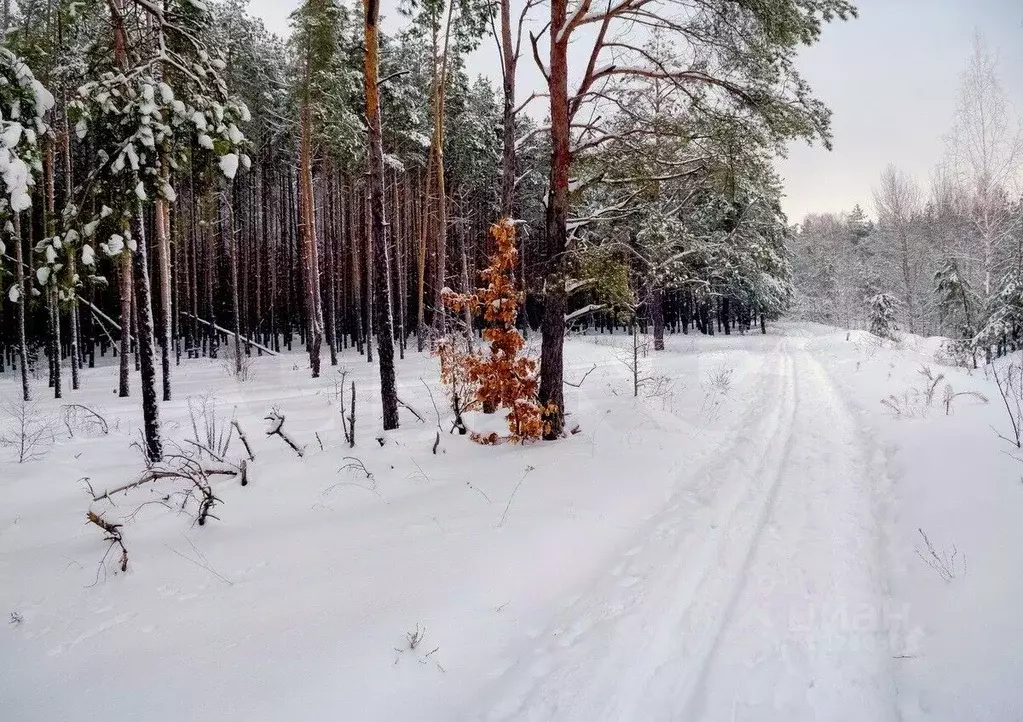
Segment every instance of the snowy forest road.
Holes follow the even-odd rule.
[[[708,465],[683,471],[669,503],[636,532],[625,549],[555,621],[545,643],[526,650],[502,681],[501,705],[488,704],[487,719],[576,720],[886,720],[897,718],[887,639],[888,605],[884,602],[880,538],[867,453],[851,416],[824,369],[804,347],[805,338],[780,338],[765,354],[758,393],[751,401],[730,447],[717,450]]]
[[[899,576],[887,568],[887,459],[878,444],[876,420],[857,406],[920,376],[915,356],[896,368],[904,377],[887,382],[893,360],[836,332],[780,323],[769,335],[671,336],[665,352],[634,354],[631,334],[597,334],[569,339],[567,378],[586,381],[566,390],[568,419],[579,431],[555,443],[482,446],[412,417],[381,446],[370,431],[379,411],[376,367],[362,363],[344,367],[359,389],[360,441],[353,451],[344,440],[335,401],[337,375],[316,380],[294,376],[295,354],[255,359],[252,380],[226,383],[221,365],[194,363],[181,374],[181,400],[163,406],[169,437],[184,445],[196,405],[240,420],[256,455],[249,486],[218,480],[219,522],[200,527],[175,510],[147,502],[173,485],[136,490],[97,508],[124,522],[132,557],[126,574],[97,565],[107,544],[83,525],[82,475],[99,487],[135,478],[139,461],[126,453],[141,417],[114,393],[116,366],[96,369],[107,378],[83,392],[83,401],[112,421],[109,435],[71,437],[36,465],[0,465],[7,503],[0,513],[0,578],[0,608],[24,620],[0,630],[0,719],[85,721],[95,715],[79,700],[103,688],[106,719],[190,720],[533,720],[546,722],[892,720],[905,695],[906,658],[919,652],[892,642],[892,627],[907,618],[886,601]],[[430,409],[443,398],[434,358],[410,354],[399,379],[400,398],[415,408]],[[303,457],[258,430],[271,406],[287,415],[288,431],[306,447]],[[842,373],[862,363],[880,385],[860,392]],[[999,698],[1013,701],[1013,665],[1003,663]],[[476,430],[502,420],[474,412],[466,421]],[[914,598],[912,626],[924,626],[929,611]],[[646,384],[634,394],[636,355]]]

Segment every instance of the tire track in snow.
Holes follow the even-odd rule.
[[[507,674],[516,684],[490,715],[490,719],[659,719],[677,716],[702,679],[733,602],[779,481],[796,407],[793,359],[785,352],[778,354],[780,390],[766,390],[752,407],[733,444],[699,473],[684,476],[673,499],[632,540],[623,560],[562,614],[560,625],[548,631],[549,639],[518,659]]]
[[[879,534],[869,453],[846,406],[820,364],[806,353],[800,353],[795,364],[802,367],[799,383],[804,386],[799,396],[808,402],[798,403],[783,483],[759,532],[731,610],[743,609],[741,617],[729,614],[681,718],[688,720],[897,720],[891,667],[888,623],[901,616],[884,603],[883,577],[878,554]]]

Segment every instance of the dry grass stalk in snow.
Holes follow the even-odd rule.
[[[945,378],[943,373],[935,376],[929,366],[923,365],[919,372],[927,381],[923,392],[926,405],[929,408],[933,403],[935,392],[939,383]]]
[[[946,410],[946,416],[951,415],[955,399],[963,396],[973,398],[985,404],[990,400],[982,393],[975,391],[955,392],[950,384],[946,384],[944,392],[943,402]]]

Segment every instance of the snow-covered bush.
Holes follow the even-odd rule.
[[[989,300],[987,306],[987,319],[972,341],[975,347],[988,349],[998,347],[998,355],[1004,353],[1007,341],[1014,339],[1023,325],[1023,274],[1013,268],[1001,278],[997,292]]]
[[[944,341],[934,353],[934,359],[937,363],[948,366],[956,366],[966,368],[975,367],[975,353],[971,340],[965,339],[950,339]]]
[[[946,259],[934,274],[934,291],[938,304],[949,324],[960,329],[960,338],[971,339],[975,333],[976,300],[977,296],[953,259]]]
[[[871,333],[880,338],[896,340],[896,333],[898,329],[897,320],[897,313],[899,306],[899,300],[890,294],[880,293],[868,299],[869,309],[870,329]]]
[[[12,398],[0,400],[0,418],[5,419],[0,427],[0,446],[10,449],[15,462],[24,463],[40,459],[48,453],[56,442],[55,422],[51,414],[43,413],[34,402],[19,398]]]

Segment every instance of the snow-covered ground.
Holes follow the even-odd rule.
[[[1023,616],[1015,609],[1023,594],[1023,467],[991,427],[1006,432],[1009,425],[992,380],[934,362],[935,340],[908,338],[896,348],[864,333],[780,323],[766,336],[668,337],[668,350],[641,360],[645,385],[633,399],[626,337],[590,336],[568,341],[568,379],[583,385],[566,389],[571,437],[555,443],[487,448],[451,434],[435,359],[413,353],[399,365],[399,394],[425,421],[402,409],[402,428],[380,442],[376,366],[350,354],[341,360],[358,392],[356,448],[343,442],[335,370],[309,380],[302,354],[253,360],[248,381],[233,380],[222,361],[193,360],[175,369],[175,400],[161,406],[169,451],[194,436],[188,410],[203,401],[223,425],[236,417],[254,448],[247,487],[228,477],[215,481],[218,519],[197,527],[193,516],[150,503],[182,487],[179,481],[153,483],[92,504],[89,494],[128,483],[144,470],[137,448],[138,398],[117,399],[115,368],[87,371],[84,389],[62,400],[89,406],[107,419],[110,433],[72,423],[73,438],[43,383],[31,419],[52,419],[58,442],[40,459],[19,465],[0,447],[0,719],[7,720],[684,720],[1007,720],[1023,718]],[[121,575],[99,529],[84,522],[89,507],[123,524],[131,564]],[[264,430],[271,406],[286,416],[284,430],[306,448],[302,459]],[[945,375],[928,407],[921,365]],[[947,581],[930,564],[921,529],[950,568]],[[957,397],[948,416],[942,398],[945,384],[990,398]],[[9,373],[0,379],[0,397],[15,398],[20,387]],[[443,431],[434,455],[437,419],[428,387],[440,408]],[[892,393],[901,399],[902,416],[879,403]],[[235,461],[245,453],[235,438],[227,455]]]

